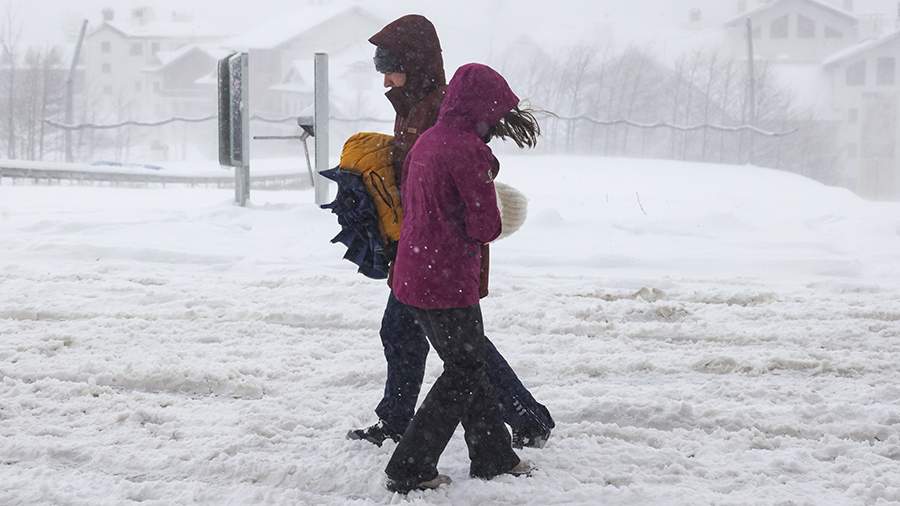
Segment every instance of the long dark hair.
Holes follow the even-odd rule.
[[[513,110],[508,113],[495,125],[488,131],[487,139],[498,138],[505,140],[510,139],[514,141],[519,148],[534,148],[541,133],[540,125],[534,115],[534,110],[527,106],[523,108],[516,106]]]

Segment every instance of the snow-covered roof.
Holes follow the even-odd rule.
[[[199,51],[216,60],[223,58],[231,53],[231,51],[215,46],[195,44],[187,44],[173,51],[159,51],[156,56],[159,61],[159,65],[144,69],[144,71],[153,72],[162,70],[172,64],[176,62],[195,51]]]
[[[115,21],[104,21],[98,28],[91,32],[90,37],[106,28],[111,29],[126,37],[133,38],[185,39],[205,39],[220,38],[225,36],[215,28],[207,26],[201,23],[177,21],[160,22],[156,21],[138,24]]]
[[[899,30],[881,37],[867,40],[838,52],[826,59],[822,64],[825,68],[829,68],[844,62],[868,51],[882,46],[900,38],[900,30]]]
[[[821,0],[776,0],[774,2],[764,5],[735,17],[726,22],[725,26],[734,26],[744,22],[748,18],[753,17],[761,13],[772,9],[786,2],[794,1],[798,1],[806,3],[818,8],[828,11],[845,18],[855,23],[859,21],[857,17],[853,14]]]
[[[194,81],[194,83],[199,85],[214,86],[218,86],[218,75],[217,70],[205,75]]]
[[[377,19],[372,13],[358,6],[348,6],[340,4],[307,6],[293,14],[278,17],[246,33],[226,40],[223,45],[227,47],[241,50],[250,49],[273,49],[336,17],[354,15]]]
[[[332,86],[339,90],[346,87],[348,79],[354,79],[362,75],[370,74],[378,77],[371,59],[374,52],[372,46],[365,42],[358,42],[329,55],[329,64],[332,81]],[[274,91],[283,91],[297,93],[308,93],[313,91],[314,83],[314,60],[310,58],[303,58],[291,61],[291,67],[283,82],[269,88]]]
[[[312,87],[305,84],[298,83],[294,82],[286,82],[281,84],[275,85],[270,87],[269,90],[273,91],[297,94],[313,94]]]

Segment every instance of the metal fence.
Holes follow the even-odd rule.
[[[157,186],[234,188],[234,179],[232,175],[215,176],[164,174],[145,174],[109,171],[98,172],[85,169],[58,169],[0,166],[0,184],[44,184],[51,185],[74,184],[131,187]],[[251,177],[251,187],[257,189],[301,189],[310,187],[308,176],[302,172],[286,174],[257,176]]]
[[[664,121],[654,122],[642,122],[626,119],[604,120],[583,115],[573,116],[562,116],[542,111],[539,115],[546,130],[563,128],[561,132],[551,131],[545,148],[551,151],[571,147],[563,138],[579,124],[608,129],[632,129],[644,132],[636,146],[630,147],[626,130],[624,134],[625,149],[612,149],[604,146],[616,144],[614,135],[601,136],[599,153],[620,156],[658,156],[685,159],[686,146],[681,150],[681,143],[686,143],[686,135],[703,135],[707,132],[736,137],[743,146],[738,147],[739,155],[732,160],[722,158],[722,162],[743,163],[766,159],[767,141],[777,147],[797,133],[799,128],[789,128],[782,131],[771,131],[751,125],[730,125],[704,124],[682,125]],[[233,188],[234,176],[194,176],[171,174],[138,174],[129,172],[41,169],[19,167],[15,168],[0,168],[0,180],[7,179],[16,182],[47,183],[105,184],[119,186],[151,185],[168,186],[202,186],[224,188]],[[84,123],[78,124],[66,124],[51,120],[43,120],[47,126],[64,131],[114,130],[128,128],[159,128],[175,123],[191,124],[216,122],[216,114],[202,117],[173,117],[156,121],[125,121],[107,124]],[[251,187],[277,189],[310,188],[307,174],[299,173],[251,177]],[[365,117],[353,118],[331,117],[331,122],[356,125],[388,125],[393,123],[392,119]],[[268,117],[254,114],[251,121],[274,125],[297,125],[297,117]],[[658,154],[647,148],[647,144],[666,145]],[[669,132],[653,143],[652,131]],[[679,141],[679,149],[671,151],[674,141]],[[778,154],[772,161],[777,166],[782,155]],[[589,145],[595,145],[592,138]],[[753,137],[760,139],[754,143]],[[589,144],[582,139],[582,144]]]

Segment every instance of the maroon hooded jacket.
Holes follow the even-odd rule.
[[[446,79],[443,66],[442,51],[436,30],[428,19],[419,15],[407,15],[393,21],[368,40],[373,45],[387,49],[401,61],[407,77],[405,86],[387,91],[386,96],[392,104],[396,113],[394,129],[394,165],[396,181],[402,181],[403,163],[408,153],[420,135],[434,124],[446,89]]]
[[[480,295],[481,250],[483,245],[497,238],[502,230],[492,175],[496,158],[482,139],[489,129],[520,102],[502,76],[489,67],[478,64],[468,64],[458,70],[449,86],[436,124],[419,138],[406,159],[403,186],[404,217],[395,265],[392,288],[400,302],[422,309],[441,309],[467,307],[478,303]]]
[[[407,77],[406,85],[400,88],[393,88],[385,94],[396,111],[394,130],[394,148],[393,155],[395,176],[403,196],[403,174],[404,162],[410,150],[421,135],[435,124],[446,90],[446,80],[440,42],[434,25],[426,18],[420,15],[406,15],[390,23],[368,40],[374,45],[385,48],[398,57],[402,63]],[[482,297],[488,296],[489,286],[489,248],[486,244],[482,249],[481,285],[480,292]],[[392,267],[389,282],[392,286],[393,272]]]

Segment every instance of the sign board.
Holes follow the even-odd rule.
[[[235,168],[235,199],[240,205],[244,205],[249,197],[249,58],[247,53],[235,53],[218,61],[218,117],[219,163],[224,166]]]

